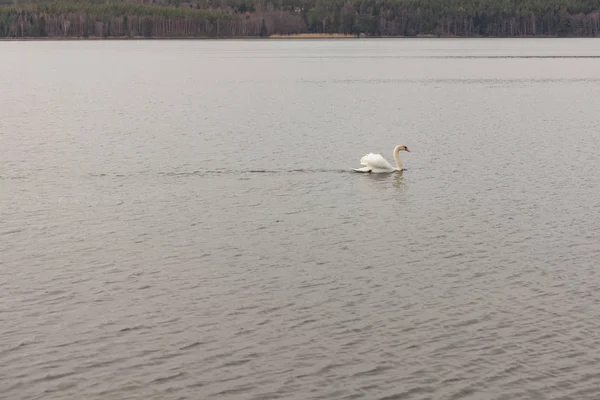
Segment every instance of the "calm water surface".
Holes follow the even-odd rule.
[[[600,43],[596,40],[516,40],[196,41],[58,42],[0,43],[0,397],[13,400],[36,399],[597,399],[600,395],[600,159]],[[406,144],[412,152],[401,154],[406,172],[383,176],[350,173],[365,152],[380,152],[390,161],[396,144]]]

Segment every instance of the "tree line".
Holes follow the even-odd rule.
[[[280,35],[303,33],[335,33],[371,36],[413,36],[422,35],[479,37],[562,36],[595,37],[600,35],[600,0],[97,0],[77,1],[55,0],[0,0],[0,37],[238,37]]]

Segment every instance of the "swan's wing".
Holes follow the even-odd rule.
[[[368,153],[360,159],[361,165],[375,169],[392,170],[395,168],[380,154]]]

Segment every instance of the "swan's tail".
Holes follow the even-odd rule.
[[[367,172],[371,172],[372,168],[368,166],[365,166],[365,167],[354,169],[353,170],[353,171],[358,172],[366,173]]]

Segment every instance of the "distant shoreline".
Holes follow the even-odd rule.
[[[301,34],[292,34],[288,35],[276,34],[265,36],[183,36],[115,36],[99,37],[57,36],[47,37],[43,36],[35,37],[1,37],[0,41],[99,41],[122,40],[301,40],[308,39],[312,40],[335,39],[535,39],[548,39],[559,38],[563,39],[567,38],[574,39],[598,39],[600,37],[578,36],[535,35],[522,36],[464,36],[442,35],[427,35],[401,36],[370,36],[362,35],[359,37],[355,35],[339,34],[305,33]]]

